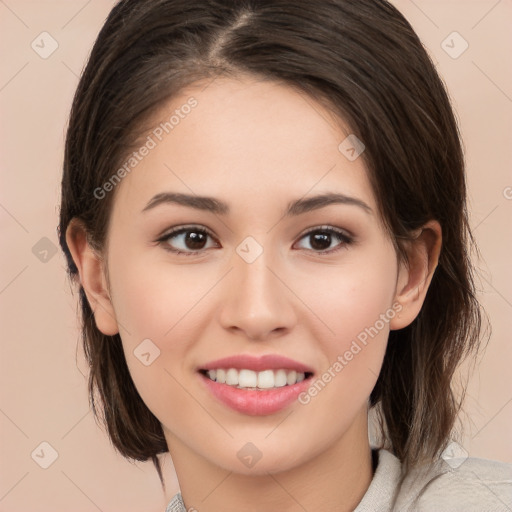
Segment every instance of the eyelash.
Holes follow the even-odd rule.
[[[190,232],[195,232],[205,234],[214,239],[215,239],[214,235],[207,229],[195,225],[191,226],[183,226],[172,230],[155,241],[164,247],[164,249],[178,255],[193,256],[205,252],[205,250],[193,251],[181,251],[170,247],[166,242],[171,238],[180,234]],[[309,252],[312,251],[313,253],[318,255],[335,253],[353,243],[354,239],[344,231],[328,226],[321,226],[312,228],[302,235],[299,239],[300,240],[316,232],[332,234],[336,236],[341,242],[336,248],[322,251],[317,251],[309,249],[305,249]]]

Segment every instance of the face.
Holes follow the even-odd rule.
[[[306,462],[333,446],[367,444],[367,402],[381,368],[391,322],[397,311],[395,297],[399,272],[395,250],[382,225],[362,157],[356,158],[341,143],[351,133],[310,98],[280,84],[246,79],[217,79],[212,84],[188,88],[158,112],[136,161],[116,188],[108,238],[107,264],[111,300],[131,375],[144,402],[161,422],[170,450],[186,450],[205,462],[234,472],[255,474],[287,470]],[[224,369],[231,384],[211,381],[206,371],[221,382]],[[256,455],[262,458],[250,469],[247,456]]]

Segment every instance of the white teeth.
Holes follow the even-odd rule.
[[[247,369],[243,369],[239,371],[238,378],[238,385],[245,388],[250,387],[257,387],[257,381],[258,377],[256,372]]]
[[[217,369],[216,372],[216,378],[215,380],[220,383],[225,383],[226,381],[226,371],[223,369]]]
[[[233,367],[228,369],[212,369],[207,371],[207,375],[211,380],[240,388],[253,389],[267,389],[281,387],[288,385],[292,385],[305,379],[305,374],[294,370],[287,370],[283,369],[273,370],[266,370],[257,372],[247,369],[238,370]]]
[[[236,369],[232,368],[231,368],[227,370],[226,375],[226,379],[225,383],[229,385],[238,386],[239,382],[238,373],[239,373]]]
[[[287,384],[290,385],[291,385],[297,382],[297,372],[293,370],[287,373]]]
[[[273,370],[266,370],[258,373],[257,387],[261,389],[268,389],[274,387],[274,374]]]
[[[282,387],[286,385],[287,383],[287,375],[285,371],[280,369],[275,374],[275,381],[274,383],[275,387]]]

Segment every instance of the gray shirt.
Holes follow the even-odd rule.
[[[427,470],[415,469],[408,475],[400,489],[396,503],[393,508],[393,496],[399,482],[401,465],[399,459],[387,450],[376,450],[378,458],[376,471],[368,489],[354,512],[386,512],[390,511],[413,512],[512,512],[512,464],[478,458],[438,460],[433,467]],[[188,512],[184,505],[180,493],[177,493],[167,507],[166,512]]]

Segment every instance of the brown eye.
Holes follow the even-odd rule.
[[[184,243],[187,248],[193,250],[203,249],[207,241],[208,234],[203,232],[193,231],[187,231],[184,239]]]
[[[195,227],[183,227],[170,232],[165,235],[158,240],[163,245],[166,250],[177,253],[186,255],[195,254],[209,248],[219,246],[214,242],[208,246],[209,239],[213,238],[209,232],[201,228]]]
[[[352,242],[352,238],[342,231],[331,227],[324,227],[322,228],[317,228],[310,231],[301,237],[301,240],[307,240],[309,243],[309,247],[301,247],[307,250],[320,253],[333,252],[351,243]]]
[[[314,250],[326,250],[330,247],[332,240],[332,235],[329,233],[322,233],[318,232],[309,235],[310,239],[310,244]]]

